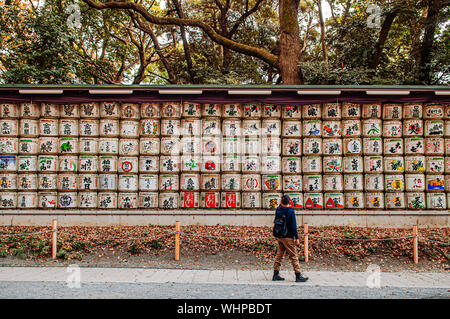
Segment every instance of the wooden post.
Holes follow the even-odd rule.
[[[55,220],[52,220],[52,231],[53,229],[52,236],[52,259],[56,259],[57,249],[57,220],[53,219]]]
[[[304,225],[304,248],[305,262],[306,264],[309,260],[309,249],[308,244],[309,246],[308,237],[308,225],[306,222]]]
[[[414,234],[413,241],[413,253],[414,263],[417,264],[418,262],[418,228],[417,226],[413,226],[413,236]]]
[[[180,248],[180,225],[179,221],[176,221],[176,225],[175,242],[175,260],[177,261],[179,260]]]

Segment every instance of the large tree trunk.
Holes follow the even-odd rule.
[[[387,13],[385,19],[381,28],[378,40],[375,46],[375,50],[371,60],[369,64],[369,68],[375,70],[378,66],[379,65],[383,49],[386,41],[393,22],[400,10],[399,8],[394,9],[394,10]]]
[[[299,0],[280,0],[279,5],[280,35],[280,47],[279,64],[280,74],[284,84],[293,85],[298,85],[303,84],[303,80],[301,77],[299,62],[301,47],[299,32],[298,20]]]
[[[326,41],[326,34],[324,22],[322,9],[321,0],[317,0],[318,8],[319,18],[321,34],[320,37],[321,38],[322,54],[323,60],[326,66],[327,71],[328,73],[328,55]]]
[[[419,79],[420,82],[428,84],[431,82],[431,69],[430,64],[431,60],[431,56],[433,45],[439,11],[441,7],[441,0],[428,0],[428,12],[425,24],[425,30],[421,48],[420,52]]]

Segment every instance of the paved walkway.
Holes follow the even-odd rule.
[[[303,273],[311,279],[305,283],[298,284],[294,282],[294,276],[292,272],[282,271],[281,275],[287,279],[281,282],[271,282],[272,272],[263,270],[199,270],[165,269],[123,268],[79,268],[79,272],[65,267],[0,267],[0,282],[61,282],[74,281],[78,274],[81,283],[188,283],[211,284],[220,284],[271,285],[292,285],[340,287],[367,287],[368,283],[376,283],[379,277],[380,287],[429,288],[443,288],[450,289],[450,272],[436,273],[424,272],[420,273],[406,272],[389,273],[349,272],[311,271]]]

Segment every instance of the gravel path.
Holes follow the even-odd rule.
[[[450,294],[447,289],[439,288],[388,288],[372,289],[365,287],[337,287],[329,286],[313,287],[300,284],[276,286],[272,285],[254,285],[206,284],[158,283],[83,283],[80,288],[68,288],[67,283],[55,282],[0,282],[0,298],[9,299],[23,298],[27,299],[44,298],[54,299],[75,298],[91,299],[114,298],[184,299],[234,299],[238,298],[247,299],[298,299],[302,298],[327,299],[343,299],[352,298],[371,299],[375,298],[414,299],[450,299]]]

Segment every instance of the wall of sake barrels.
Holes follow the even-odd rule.
[[[67,104],[63,105],[43,103],[0,104],[0,208],[5,209],[102,209],[106,210],[155,209],[219,209],[270,210],[279,206],[283,194],[289,194],[293,208],[306,210],[447,210],[450,191],[450,106],[416,103],[357,104],[345,102],[301,105],[284,105],[253,103],[231,104],[203,104],[187,102],[141,103],[123,103],[105,101],[98,103]]]

